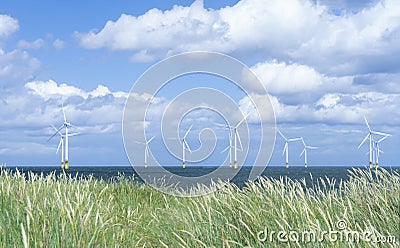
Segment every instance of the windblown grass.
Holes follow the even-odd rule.
[[[276,234],[271,242],[268,237],[265,241],[257,239],[257,234],[265,230],[279,232],[279,231],[314,232],[320,236],[322,231],[341,230],[337,225],[339,221],[344,221],[347,225],[346,229],[359,232],[370,231],[373,237],[390,236],[395,239],[395,243],[368,242],[361,239],[359,243],[342,240],[317,242],[289,241],[289,247],[399,247],[400,233],[400,176],[398,172],[388,172],[382,169],[375,171],[355,169],[350,172],[350,181],[336,183],[334,179],[314,179],[316,187],[310,188],[306,187],[305,181],[295,181],[285,178],[278,180],[264,178],[241,189],[232,184],[224,184],[221,190],[205,196],[193,198],[183,198],[166,195],[148,186],[136,183],[132,178],[121,177],[114,183],[92,178],[82,178],[63,175],[58,178],[54,175],[42,176],[31,174],[26,178],[21,174],[2,170],[0,177],[0,246],[25,247],[184,247],[281,247],[285,242],[279,241]]]

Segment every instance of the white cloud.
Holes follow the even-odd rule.
[[[0,37],[4,37],[8,36],[18,30],[19,27],[18,20],[15,19],[7,15],[0,15]]]
[[[316,101],[325,94],[330,93],[355,93],[370,90],[370,87],[362,85],[354,85],[354,76],[349,76],[335,77],[322,74],[310,66],[294,63],[279,62],[275,60],[271,60],[273,61],[261,62],[250,68],[257,76],[268,92],[268,93],[278,97],[282,103],[293,105],[296,104],[310,104]]]
[[[269,92],[273,94],[280,94],[308,92],[318,90],[321,85],[322,85],[324,80],[324,76],[315,71],[313,68],[304,65],[294,64],[287,64],[284,62],[270,61],[272,62],[260,63],[257,64],[251,68]]]
[[[358,124],[363,123],[363,116],[366,115],[377,124],[383,125],[396,126],[400,124],[400,114],[397,110],[400,103],[400,94],[395,94],[375,92],[356,93],[355,94],[329,93],[322,96],[319,100],[314,103],[293,105],[283,103],[278,97],[270,96],[270,99],[273,106],[276,117],[278,123],[295,123],[298,125],[305,123],[321,123],[330,125],[345,124]],[[256,113],[252,107],[249,98],[245,97],[238,102],[243,112],[249,112],[253,113],[249,117],[249,121],[256,120]],[[268,107],[258,109],[260,111],[268,111]],[[252,97],[265,97],[261,96],[253,95]]]
[[[261,57],[265,59],[278,59],[282,61],[291,61],[313,67],[325,74],[349,75],[353,73],[362,73],[372,68],[378,72],[397,70],[394,65],[399,63],[397,54],[400,50],[400,1],[388,0],[374,4],[370,2],[357,12],[347,12],[336,15],[330,7],[304,0],[241,0],[236,5],[216,10],[204,9],[202,1],[197,1],[189,7],[176,6],[170,10],[162,11],[155,8],[140,16],[135,16],[124,14],[116,21],[108,21],[100,31],[76,34],[82,46],[90,49],[105,48],[116,50],[129,50],[134,52],[132,61],[147,61],[153,58],[160,58],[175,52],[198,50],[210,50],[224,52],[241,52],[249,56]]]
[[[143,55],[150,56],[149,54],[157,54],[159,50],[164,54],[170,50],[176,51],[197,49],[201,47],[206,48],[207,46],[214,47],[219,43],[224,43],[224,37],[227,27],[225,23],[220,20],[218,11],[212,10],[207,10],[203,8],[203,2],[198,0],[193,3],[191,7],[174,6],[172,10],[162,11],[155,9],[149,10],[146,14],[137,17],[129,15],[122,14],[117,21],[108,21],[104,27],[100,32],[92,31],[86,34],[76,34],[82,46],[91,49],[106,47],[117,50],[133,50],[139,52],[132,58],[138,57],[143,58]]]
[[[325,94],[317,103],[317,105],[319,105],[325,108],[331,108],[338,104],[338,103],[340,100],[340,99],[339,95],[335,94]]]
[[[21,85],[28,81],[33,79],[36,75],[40,67],[40,63],[37,59],[32,57],[25,51],[18,50],[14,50],[10,52],[5,52],[0,49],[0,85],[8,87],[17,85]]]
[[[322,70],[333,73],[347,74],[363,72],[367,71],[372,72],[380,72],[394,69],[389,63],[393,63],[397,59],[392,57],[400,51],[400,2],[395,0],[382,1],[373,6],[356,13],[337,16],[327,13],[321,18],[320,23],[312,38],[291,53],[291,58],[295,59],[298,58],[307,63],[311,63],[317,66]]]
[[[286,1],[268,1],[267,3],[263,0],[243,0],[234,6],[224,8],[219,10],[205,9],[202,0],[197,0],[189,7],[176,6],[172,9],[163,12],[157,9],[153,9],[138,17],[124,14],[116,21],[108,21],[101,31],[91,31],[85,34],[76,34],[82,46],[91,49],[106,47],[117,50],[129,50],[138,51],[140,55],[144,50],[149,54],[157,54],[162,50],[164,53],[195,50],[215,50],[225,52],[237,50],[256,50],[260,48],[269,50],[273,53],[274,48],[288,47],[295,48],[300,44],[310,39],[324,9],[305,1],[294,0]]]
[[[35,41],[29,42],[25,40],[22,40],[18,41],[17,46],[18,48],[23,49],[38,49],[42,48],[45,44],[44,40],[42,39],[36,39]]]
[[[97,85],[99,86],[94,90],[92,91],[87,95],[89,95],[93,97],[102,97],[107,95],[112,94],[110,90],[105,86],[101,85]]]
[[[121,91],[115,92],[111,92],[108,87],[102,85],[98,85],[97,88],[92,91],[88,92],[74,86],[71,86],[64,83],[59,85],[53,80],[49,80],[47,81],[35,81],[29,82],[25,84],[25,88],[27,88],[31,94],[37,95],[46,100],[54,98],[59,99],[67,99],[68,97],[72,97],[76,96],[80,97],[84,99],[104,97],[108,95],[112,95],[113,97],[120,98],[126,98],[129,94]]]
[[[26,84],[25,83],[25,88],[29,89],[32,94],[37,95],[41,97],[46,100],[57,97],[62,97],[79,96],[84,98],[88,98],[87,97],[88,94],[84,91],[78,88],[64,84],[58,85],[55,81],[51,80],[47,80],[49,81],[33,81]]]
[[[359,124],[363,122],[363,115],[369,116],[376,123],[390,125],[400,125],[400,116],[398,113],[397,109],[400,104],[400,94],[390,94],[375,92],[365,92],[367,93],[349,94],[325,94],[315,105],[303,105],[294,108],[291,106],[280,105],[281,109],[276,115],[280,116],[284,113],[283,117],[290,115],[299,121],[304,122],[320,122],[328,124],[349,124]]]
[[[78,87],[65,84],[58,84],[52,80],[48,81],[34,81],[25,84],[24,90],[6,92],[2,92],[2,100],[0,115],[1,122],[0,127],[12,130],[19,127],[31,129],[38,133],[42,132],[43,128],[53,124],[57,125],[63,118],[60,104],[64,104],[65,111],[70,122],[80,127],[82,131],[106,133],[120,132],[122,114],[128,93],[122,92],[112,92],[107,87],[100,85],[92,91],[86,91]]]
[[[154,60],[154,56],[148,53],[147,50],[142,50],[132,55],[132,56],[130,60],[133,62],[149,62]]]
[[[53,46],[57,49],[61,49],[64,48],[66,44],[65,43],[63,40],[57,39],[53,42]]]
[[[312,38],[321,16],[323,14],[324,8],[317,5],[313,5],[309,1],[293,0],[287,1],[271,0],[267,1],[259,0],[242,0],[234,6],[221,9],[220,12],[221,20],[228,25],[227,35],[235,50],[263,50],[270,54],[285,54],[288,50],[297,48],[298,45]]]

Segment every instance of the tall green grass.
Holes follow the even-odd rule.
[[[315,179],[315,188],[306,187],[305,181],[293,181],[287,178],[278,180],[263,178],[254,183],[248,183],[242,190],[232,184],[224,183],[219,191],[201,197],[191,198],[183,198],[166,195],[148,186],[137,183],[131,178],[120,177],[115,183],[90,178],[84,178],[62,175],[57,178],[54,174],[47,176],[38,176],[30,173],[27,178],[20,173],[11,173],[5,169],[0,172],[0,246],[8,247],[192,247],[281,247],[285,245],[291,247],[399,247],[400,233],[400,176],[398,172],[388,172],[382,169],[375,171],[355,169],[350,172],[350,180],[343,182],[337,182],[333,179]],[[256,235],[267,228],[268,231],[311,231],[321,235],[321,231],[338,230],[337,221],[346,221],[348,230],[363,232],[368,230],[375,236],[391,236],[395,238],[395,243],[358,242],[335,241],[311,242],[291,241],[287,243],[279,241],[276,236],[273,240],[259,240]]]

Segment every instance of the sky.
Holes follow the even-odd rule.
[[[61,107],[63,103],[69,122],[79,127],[80,135],[70,138],[70,163],[78,165],[129,165],[122,137],[122,115],[127,97],[136,80],[152,65],[170,56],[184,52],[205,51],[224,53],[243,62],[256,74],[268,92],[274,109],[277,126],[288,138],[302,136],[307,144],[319,148],[308,153],[308,165],[364,165],[368,163],[368,145],[356,149],[368,131],[362,116],[366,116],[373,130],[393,134],[379,146],[384,152],[380,157],[380,164],[399,165],[398,148],[400,144],[400,2],[396,0],[377,1],[311,0],[277,0],[119,1],[104,0],[94,1],[29,1],[0,1],[0,162],[12,165],[57,165],[60,161],[60,155],[56,154],[58,139],[47,140],[54,133],[50,125],[60,126],[63,121]],[[245,95],[221,79],[198,76],[175,80],[158,95],[160,109],[171,100],[176,92],[196,86],[200,81],[204,86],[217,85],[224,93],[233,95],[241,109],[247,109]],[[187,140],[192,147],[199,146],[198,133],[210,123],[200,121],[202,116],[192,114],[199,120]],[[284,164],[282,153],[284,142],[278,135],[270,164],[277,165]],[[291,164],[302,164],[302,143],[292,143],[290,158]],[[156,138],[151,147],[153,154],[164,154],[162,142]],[[227,155],[217,151],[206,163],[214,163]],[[165,153],[162,157],[169,164],[179,163],[177,159]],[[221,135],[219,149],[223,149],[228,141],[227,135]],[[211,122],[219,121],[210,115]],[[139,95],[137,101],[144,100]]]

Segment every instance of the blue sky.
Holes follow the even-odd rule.
[[[357,149],[367,130],[362,116],[366,115],[373,129],[394,135],[380,144],[385,153],[380,156],[380,164],[399,164],[397,150],[400,145],[400,110],[400,12],[400,3],[394,0],[380,1],[279,0],[203,1],[42,1],[38,2],[15,0],[0,3],[0,139],[0,163],[36,165],[58,164],[60,159],[56,152],[58,140],[46,141],[51,134],[50,124],[59,125],[63,122],[60,107],[63,102],[70,121],[80,127],[82,135],[71,138],[70,149],[70,164],[128,164],[123,145],[121,132],[122,114],[127,95],[137,78],[155,63],[171,55],[189,51],[206,50],[225,53],[242,61],[255,72],[270,94],[278,126],[288,137],[303,136],[307,143],[320,149],[309,152],[309,164],[367,164],[367,146]],[[283,140],[278,136],[270,164],[283,164]],[[291,146],[290,160],[294,164],[300,164],[301,143]],[[170,89],[159,93],[166,103],[180,87],[171,85]],[[243,97],[234,87],[220,86],[228,94],[234,95],[239,104]],[[183,81],[185,90],[195,83],[189,76]],[[152,149],[162,154],[160,141],[155,140]],[[208,162],[219,161],[222,155],[217,152]],[[195,132],[189,140],[194,147],[198,143]],[[178,162],[165,156],[167,163]],[[228,140],[221,140],[220,149]]]

